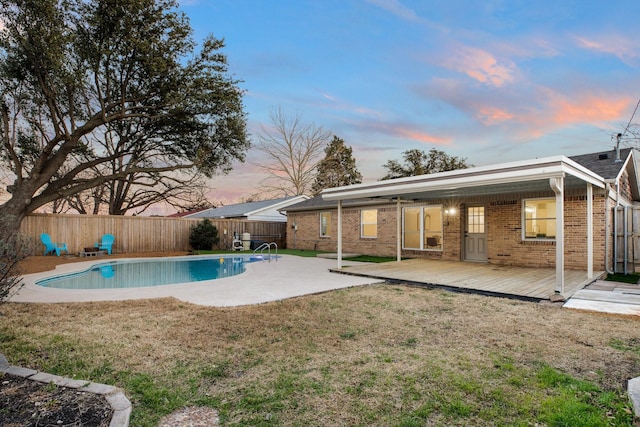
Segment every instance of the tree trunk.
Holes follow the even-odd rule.
[[[21,223],[25,216],[34,211],[37,207],[32,206],[32,197],[34,193],[26,180],[21,183],[13,187],[11,198],[0,206],[0,237],[2,238],[14,235],[19,231]]]
[[[28,206],[23,205],[21,207],[20,204],[15,202],[15,198],[12,199],[1,205],[0,206],[0,238],[4,239],[14,235],[19,231],[21,223],[25,216],[29,213]]]

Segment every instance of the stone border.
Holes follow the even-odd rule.
[[[9,374],[40,382],[46,384],[52,383],[58,386],[76,389],[80,391],[103,395],[114,411],[110,423],[109,427],[128,427],[132,406],[122,391],[113,386],[82,380],[71,379],[49,374],[26,368],[10,365],[4,355],[0,352],[0,371]]]

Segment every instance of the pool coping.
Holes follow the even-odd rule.
[[[40,280],[56,275],[76,273],[87,269],[94,265],[111,262],[109,258],[57,265],[54,270],[22,275],[24,286],[8,299],[13,302],[51,303],[74,302],[116,301],[172,297],[185,302],[207,306],[227,307],[258,304],[367,284],[380,283],[380,279],[343,275],[330,272],[331,268],[335,267],[335,261],[312,257],[308,258],[290,255],[280,255],[277,260],[253,262],[245,264],[245,272],[234,276],[213,280],[147,287],[112,289],[61,289],[44,287],[34,284]],[[222,255],[188,255],[186,256],[166,257],[163,259],[179,259],[218,258]],[[157,256],[146,258],[117,258],[112,261],[140,261],[151,260],[158,261]],[[352,262],[346,265],[356,265],[362,263]]]
[[[101,258],[85,261],[82,265],[87,267],[73,271],[58,271],[57,269],[42,273],[48,273],[47,277],[35,279],[36,285],[43,288],[58,289],[68,289],[88,291],[139,288],[152,288],[160,286],[179,285],[200,282],[204,282],[210,280],[217,280],[244,274],[251,263],[262,261],[262,257],[248,254],[240,255],[214,254],[208,255],[171,256],[163,257],[145,257],[123,258]],[[188,282],[178,282],[159,285],[152,285],[146,284],[139,286],[131,286],[96,288],[68,287],[52,285],[41,285],[38,283],[65,278],[68,276],[81,276],[86,274],[90,274],[98,270],[102,271],[106,267],[131,265],[132,264],[144,264],[148,263],[155,264],[168,261],[176,261],[179,263],[185,263],[202,260],[207,261],[214,261],[215,265],[220,260],[231,260],[231,264],[241,263],[245,271],[235,272],[223,272],[230,275],[206,280],[196,280]],[[79,265],[80,261],[75,263],[61,264],[68,266]],[[226,265],[227,268],[237,268],[236,265]],[[160,274],[163,279],[167,279],[166,274]],[[147,270],[144,272],[155,270],[146,266]],[[175,271],[171,268],[169,275]],[[239,257],[243,261],[237,260]],[[275,256],[272,260],[275,262]],[[178,273],[184,273],[183,270]],[[145,276],[141,274],[138,276]]]

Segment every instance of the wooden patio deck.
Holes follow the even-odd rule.
[[[339,273],[350,274],[381,279],[392,282],[399,282],[443,288],[460,291],[530,300],[547,300],[555,294],[555,269],[514,267],[480,263],[414,259],[376,264],[366,264],[330,270]],[[563,295],[565,299],[570,298],[573,294],[604,274],[604,272],[594,272],[594,279],[587,279],[587,271],[575,271],[565,270],[565,289]]]

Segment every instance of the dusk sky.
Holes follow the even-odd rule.
[[[403,150],[437,148],[477,166],[554,155],[571,155],[611,149],[614,145],[613,134],[624,131],[640,97],[640,1],[545,1],[521,1],[317,0],[313,1],[223,0],[180,0],[180,8],[190,17],[197,41],[210,34],[225,40],[230,73],[241,81],[252,143],[256,141],[261,126],[269,126],[269,113],[276,108],[302,115],[304,121],[327,129],[351,146],[365,182],[377,181],[385,174],[383,164],[389,159],[401,159]],[[259,153],[252,147],[244,164],[236,163],[231,174],[213,179],[211,201],[230,204],[257,192],[264,176],[258,171]]]

